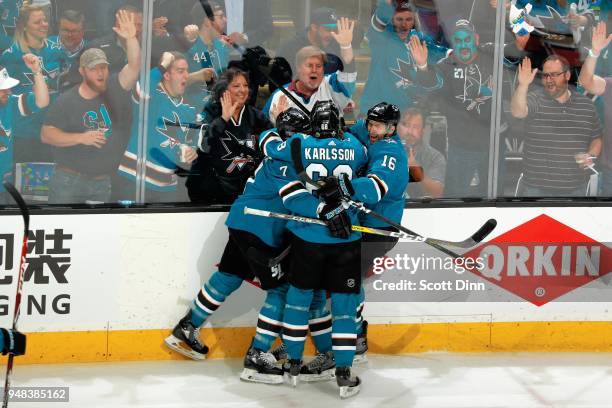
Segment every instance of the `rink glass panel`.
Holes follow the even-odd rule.
[[[429,200],[427,192],[414,193],[406,199],[418,202],[461,206],[472,201],[506,199],[521,195],[520,183],[525,153],[525,124],[512,118],[509,112],[510,101],[516,76],[516,55],[509,53],[516,38],[508,26],[508,12],[500,0],[495,9],[489,0],[415,0],[417,27],[431,44],[429,69],[439,70],[444,81],[431,89],[422,89],[415,78],[413,61],[407,52],[396,56],[397,67],[376,68],[372,57],[387,58],[395,39],[388,32],[387,47],[374,48],[368,38],[372,14],[376,9],[377,1],[357,0],[285,2],[270,0],[272,30],[258,43],[250,42],[249,46],[261,45],[271,57],[288,41],[308,27],[311,11],[321,7],[333,7],[338,17],[348,17],[356,21],[353,44],[357,73],[357,81],[353,97],[355,108],[344,113],[348,125],[362,118],[369,107],[361,103],[370,82],[383,71],[385,79],[394,83],[394,92],[375,96],[382,100],[395,101],[395,93],[407,94],[425,112],[423,141],[442,155],[447,168],[440,180],[446,183],[441,199]],[[198,2],[146,0],[130,2],[142,11],[142,32],[140,40],[142,50],[140,88],[150,93],[150,97],[141,96],[133,106],[134,124],[122,163],[131,162],[130,170],[111,173],[112,193],[107,200],[63,204],[102,207],[109,205],[125,205],[178,203],[182,206],[193,205],[186,183],[192,177],[196,186],[204,179],[216,176],[197,169],[184,160],[188,149],[197,149],[206,133],[206,119],[200,115],[211,98],[212,83],[201,82],[189,86],[182,97],[173,98],[176,104],[187,104],[193,108],[174,115],[154,104],[156,87],[153,69],[158,65],[161,54],[160,44],[171,44],[164,50],[184,52],[193,73],[195,65],[206,66],[203,60],[209,59],[212,67],[221,69],[226,62],[215,48],[195,50],[178,41],[172,42],[173,36],[183,34],[183,25],[196,23],[197,14],[191,7]],[[112,32],[113,18],[110,10],[117,1],[104,2],[104,7],[93,1],[58,0],[55,9],[46,10],[50,16],[49,36],[59,35],[59,17],[64,10],[74,9],[85,14],[84,37],[91,42]],[[30,202],[47,206],[50,179],[54,173],[53,152],[49,149],[48,158],[14,163],[15,182]],[[570,59],[572,76],[571,82],[575,82],[586,53],[577,51],[572,34],[558,30],[552,40],[544,34],[532,34],[534,42],[545,43],[546,47]],[[605,194],[597,189],[606,170],[600,157],[595,163],[595,171],[585,169],[585,180],[590,182],[590,196]],[[444,47],[460,49],[468,62],[464,64],[449,57],[450,64],[436,64]],[[598,62],[598,75],[610,75],[606,50]],[[261,86],[255,105],[262,109],[270,94],[267,86]],[[607,12],[601,14],[596,1],[591,7],[596,20],[607,20]],[[244,31],[249,32],[252,16],[244,15],[242,21]],[[602,120],[605,107],[600,97],[595,103]],[[241,20],[229,15],[226,32]],[[229,47],[229,60],[240,60],[239,52]],[[588,47],[588,35],[584,34],[579,46]],[[468,19],[471,23],[463,26],[456,21]],[[536,79],[530,90],[537,88],[541,78]],[[162,16],[170,19],[165,25],[161,20]],[[410,149],[409,143],[404,140],[406,151]]]

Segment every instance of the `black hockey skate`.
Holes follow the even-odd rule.
[[[283,370],[274,365],[275,360],[271,353],[267,353],[253,347],[250,347],[244,359],[244,368],[240,376],[241,379],[245,381],[270,384],[279,384],[283,383]]]
[[[289,382],[293,387],[297,387],[299,381],[299,377],[302,364],[302,360],[293,359],[289,359],[285,364],[284,369],[288,376]]]
[[[360,385],[361,381],[357,376],[351,378],[350,367],[337,367],[335,371],[336,380],[339,387],[339,392],[340,398],[344,399],[349,398],[359,393],[360,389]]]
[[[277,363],[282,367],[283,363],[288,359],[288,355],[286,349],[285,344],[281,342],[281,344],[277,347],[271,351],[271,353],[274,357],[275,358]]]
[[[307,382],[326,381],[333,379],[335,377],[334,370],[336,366],[334,356],[332,351],[328,351],[327,353],[319,353],[309,362],[301,367],[300,374],[300,380]]]
[[[353,361],[353,364],[359,364],[366,363],[367,361],[366,353],[368,350],[367,338],[367,334],[368,322],[364,320],[362,323],[362,334],[357,336],[356,345],[356,350]]]
[[[191,320],[191,310],[190,310],[178,323],[173,330],[172,334],[165,339],[165,344],[173,350],[185,356],[195,360],[204,360],[209,350],[207,346],[202,343],[199,338],[199,329],[194,326]]]

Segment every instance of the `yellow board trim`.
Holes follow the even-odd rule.
[[[513,323],[442,323],[370,325],[368,329],[368,340],[370,353],[391,355],[437,351],[458,352],[612,352],[612,322],[517,322]],[[141,330],[137,331],[104,331],[33,333],[27,333],[27,355],[18,357],[16,364],[36,364],[104,362],[151,360],[180,360],[185,358],[169,350],[162,343],[170,330]],[[202,340],[210,347],[209,358],[239,358],[243,357],[255,332],[253,327],[201,329]],[[312,344],[308,341],[305,354],[313,354]]]

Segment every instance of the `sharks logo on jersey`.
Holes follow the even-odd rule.
[[[243,153],[237,154],[231,147],[238,145],[255,151],[256,143],[254,136],[251,139],[243,140],[238,139],[234,134],[226,130],[225,133],[225,137],[220,138],[221,145],[227,154],[221,156],[221,160],[229,162],[225,171],[230,175],[235,169],[242,170],[244,166],[250,163],[255,163],[254,158]]]
[[[575,5],[575,10],[577,14],[583,13],[590,10],[600,3],[592,0],[578,0],[570,1],[568,6],[564,8],[555,3],[551,4],[543,4],[548,2],[537,2],[524,0],[516,2],[523,8],[527,3],[531,3],[533,7],[528,16],[528,22],[535,27],[536,31],[543,35],[551,34],[572,35],[572,29],[569,24],[567,15],[572,5]]]
[[[43,75],[49,86],[51,92],[58,89],[60,76],[68,67],[66,55],[57,41],[46,39],[43,47],[39,50],[31,50],[40,60]],[[23,60],[24,52],[20,47],[19,43],[13,42],[11,46],[3,52],[0,58],[2,64],[4,64],[8,71],[16,74],[15,78],[20,80],[20,84],[17,85],[13,91],[16,94],[30,92],[34,83],[34,75],[26,65]]]
[[[454,79],[464,79],[463,93],[454,97],[467,104],[467,111],[476,110],[480,115],[480,107],[485,103],[492,98],[492,76],[490,75],[485,79],[482,78],[482,74],[479,66],[475,64],[471,64],[466,67],[454,67]]]
[[[56,81],[61,73],[59,67],[49,70],[45,65],[44,61],[39,57],[40,62],[43,75],[46,81],[52,80]],[[29,86],[34,84],[34,78],[35,74],[31,72],[24,72],[23,74],[27,78]]]
[[[7,36],[11,36],[14,34],[14,30],[16,26],[16,22],[18,17],[19,11],[23,5],[23,0],[11,1],[4,0],[0,0],[0,8],[1,12],[0,19],[0,25],[2,26],[3,34]]]
[[[407,61],[399,58],[397,60],[397,69],[391,69],[391,72],[400,79],[395,84],[397,89],[405,89],[415,85],[413,80],[415,73],[415,68],[414,63],[410,54],[409,53]]]
[[[162,125],[156,127],[156,131],[167,139],[160,143],[160,148],[167,148],[165,147],[173,148],[183,143],[191,144],[189,140],[189,125],[182,123],[178,113],[173,111],[172,114],[172,120],[165,117],[161,117]]]

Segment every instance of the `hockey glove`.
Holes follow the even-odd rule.
[[[352,196],[355,192],[349,177],[345,173],[341,173],[339,177],[331,176],[333,177],[327,177],[322,179],[321,186],[318,191],[320,198],[327,204],[339,203],[344,200],[351,200]]]
[[[348,214],[342,204],[328,204],[322,203],[318,212],[320,218],[325,221],[331,235],[336,238],[346,239],[350,236],[352,225]]]
[[[0,329],[3,336],[2,353],[4,355],[10,353],[17,356],[25,354],[26,344],[26,336],[20,332],[12,330]]]

